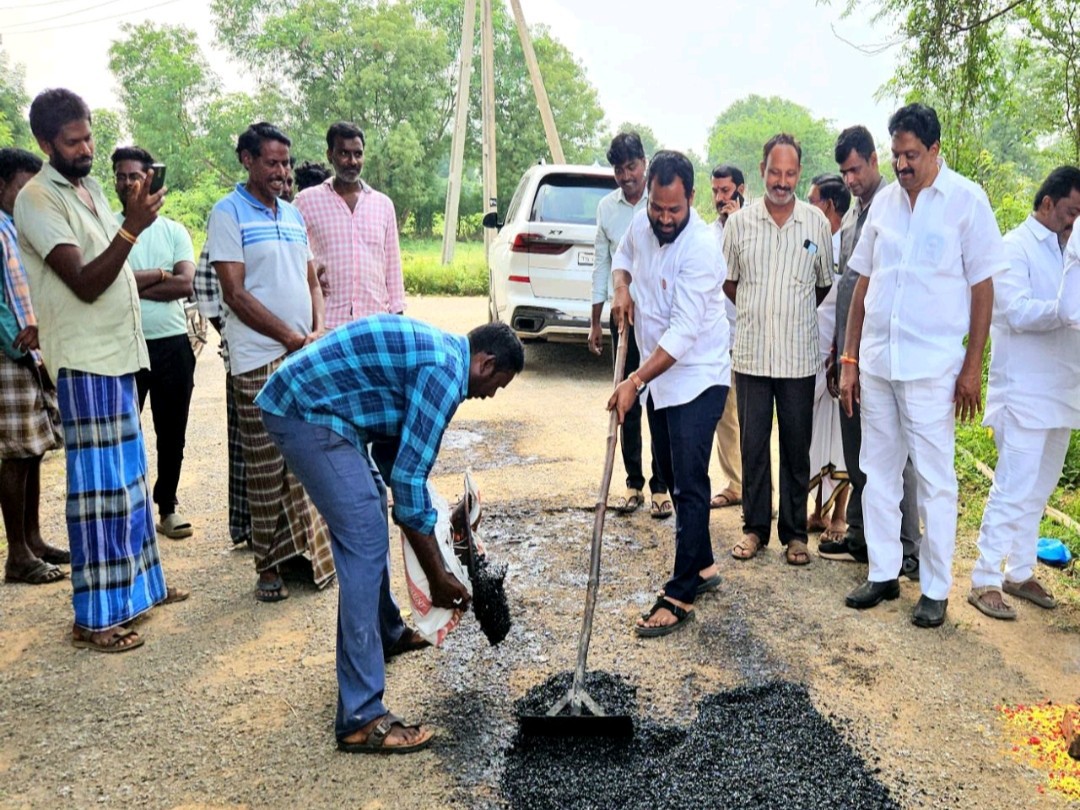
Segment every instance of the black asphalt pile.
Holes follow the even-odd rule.
[[[585,690],[609,715],[633,715],[636,709],[636,688],[616,676],[600,671],[586,672],[585,683]],[[514,704],[515,715],[543,715],[568,692],[572,684],[573,672],[564,672],[553,676],[543,683],[533,688]]]
[[[507,568],[505,563],[492,563],[484,556],[477,559],[474,572],[471,577],[472,591],[472,607],[482,631],[492,646],[500,643],[508,634],[512,624],[509,606],[504,584]]]
[[[760,685],[742,687],[707,697],[699,705],[699,715],[688,728],[662,725],[647,718],[635,718],[636,736],[628,741],[591,738],[517,738],[509,752],[500,788],[509,807],[533,810],[574,807],[584,810],[652,810],[659,807],[810,810],[825,808],[891,810],[900,806],[828,720],[815,709],[804,686],[774,680]],[[569,685],[569,676],[562,675],[562,686],[548,682],[515,706],[520,714],[550,707],[549,698],[557,700]],[[609,694],[592,695],[610,712],[626,710],[614,705],[616,688]]]

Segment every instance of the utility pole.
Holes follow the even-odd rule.
[[[494,50],[493,20],[492,15],[492,0],[483,0],[481,17],[482,25],[481,43],[482,60],[482,165],[484,208],[484,214],[497,210],[496,138],[495,125]],[[485,256],[488,253],[492,239],[492,230],[485,227]]]
[[[565,158],[539,67],[528,28],[521,7],[520,0],[510,0],[516,26],[522,46],[542,121],[548,146],[555,164],[565,164]]]
[[[451,156],[445,210],[442,255],[442,265],[452,264],[456,240],[463,170],[463,162],[468,115],[470,82],[473,64],[473,47],[475,30],[476,0],[465,0],[464,14],[459,61],[458,85],[455,100],[455,123],[452,138]]]

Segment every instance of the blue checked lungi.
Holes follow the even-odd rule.
[[[134,374],[112,377],[62,369],[58,375],[57,388],[66,451],[67,485],[66,515],[70,546],[75,625],[97,632],[127,622],[164,600],[167,588],[160,562],[147,481],[147,458],[140,423]]]

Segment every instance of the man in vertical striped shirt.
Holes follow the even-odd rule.
[[[332,329],[355,319],[378,313],[401,314],[405,308],[403,279],[395,208],[389,197],[373,189],[360,178],[364,163],[365,139],[363,131],[353,123],[337,122],[326,133],[327,157],[335,174],[323,183],[302,191],[295,200],[306,225],[316,266],[323,272],[327,287],[325,306],[326,328]]]
[[[730,216],[725,229],[724,252],[729,271],[723,290],[736,305],[737,319],[732,365],[735,372],[743,468],[743,537],[731,551],[738,560],[752,559],[769,541],[771,524],[771,474],[770,441],[774,403],[779,427],[780,457],[778,534],[789,565],[809,564],[806,523],[815,378],[821,363],[817,310],[831,286],[833,273],[832,236],[828,221],[818,209],[794,197],[801,173],[801,145],[791,134],[778,134],[765,143],[760,170],[765,186],[765,197]]]

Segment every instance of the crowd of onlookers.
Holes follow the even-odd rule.
[[[191,297],[221,336],[227,390],[229,535],[254,551],[258,601],[286,600],[285,570],[304,572],[320,587],[340,578],[338,741],[344,751],[423,748],[432,734],[395,717],[382,706],[382,660],[429,644],[404,622],[389,589],[387,503],[428,576],[432,605],[460,611],[470,593],[439,561],[427,481],[447,424],[464,398],[492,396],[524,368],[524,349],[508,327],[495,323],[456,337],[402,316],[405,305],[395,206],[361,179],[366,145],[363,130],[345,121],[328,127],[326,165],[294,162],[289,137],[271,123],[254,123],[240,134],[235,152],[247,178],[213,206],[201,257],[183,226],[161,215],[163,167],[141,146],[120,146],[111,156],[119,213],[89,175],[95,157],[91,113],[79,95],[58,88],[40,93],[29,108],[30,127],[48,162],[22,149],[0,149],[0,235],[4,278],[0,325],[0,499],[7,538],[6,581],[45,584],[72,577],[74,646],[113,654],[145,643],[132,621],[152,607],[188,599],[190,592],[165,584],[156,535],[180,540],[194,533],[177,500],[195,366],[184,305]],[[835,144],[836,173],[813,177],[806,202],[797,198],[803,154],[797,137],[780,132],[762,146],[763,198],[747,200],[745,167],[718,165],[710,177],[717,218],[710,226],[694,211],[694,168],[683,154],[663,150],[648,158],[635,132],[617,134],[607,153],[618,187],[598,204],[590,350],[601,353],[602,313],[609,302],[611,339],[627,343],[625,376],[608,403],[621,420],[626,489],[612,507],[627,514],[645,506],[641,421],[650,422],[650,515],[676,518],[673,575],[635,629],[640,636],[666,636],[694,618],[694,599],[721,584],[709,533],[709,509],[742,507],[742,531],[729,553],[745,562],[764,551],[775,529],[788,565],[810,564],[809,534],[819,532],[818,557],[868,565],[868,579],[845,598],[851,608],[868,608],[899,595],[901,576],[921,583],[913,623],[934,628],[946,619],[956,532],[955,421],[979,417],[984,348],[993,339],[983,424],[992,428],[999,455],[967,601],[989,617],[1015,618],[1006,594],[1052,609],[1055,599],[1034,574],[1039,518],[1061,472],[1072,429],[1080,425],[1080,246],[1070,229],[1080,210],[1080,169],[1060,166],[1042,182],[1027,220],[1002,238],[985,192],[945,164],[935,110],[916,103],[897,110],[888,124],[894,182],[882,176],[874,137],[864,126],[845,128]],[[64,446],[68,550],[45,543],[38,520],[42,456]],[[139,414],[149,396],[157,441],[157,474],[151,491]],[[725,485],[711,489],[708,472],[714,439]]]

